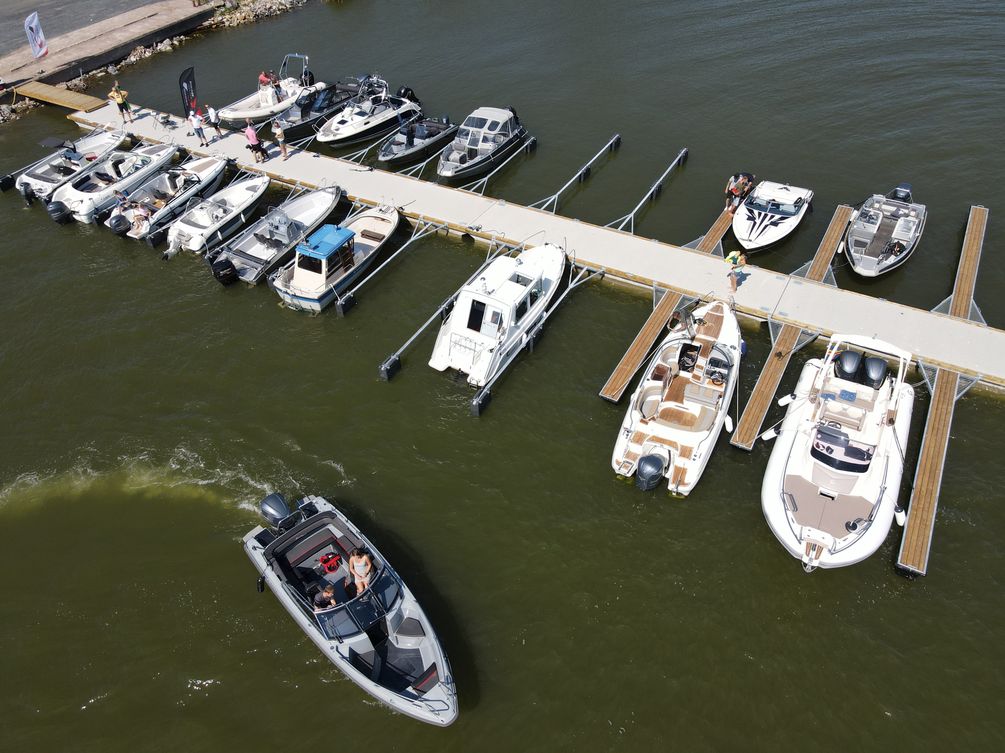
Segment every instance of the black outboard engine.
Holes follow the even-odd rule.
[[[0,177],[0,191],[5,192],[9,190],[15,186],[15,178],[11,174],[7,174]]]
[[[304,86],[309,87],[314,85],[315,81],[315,77],[312,71],[308,69],[305,69],[301,77],[301,82]]]
[[[843,351],[837,358],[834,363],[834,372],[836,377],[842,379],[849,381],[858,381],[857,377],[862,364],[862,355],[855,351]]]
[[[890,193],[889,198],[906,203],[912,203],[912,186],[908,183],[901,183]]]
[[[218,256],[211,264],[211,269],[214,276],[222,285],[227,286],[234,283],[238,280],[238,274],[236,268],[230,260],[224,256]]]
[[[409,100],[416,103],[419,103],[419,101],[413,90],[409,87],[405,86],[401,86],[398,90],[396,94],[397,97]]]
[[[51,219],[58,223],[63,224],[69,222],[72,217],[72,212],[64,202],[54,201],[47,204],[47,210]]]
[[[506,108],[510,111],[514,118],[515,123],[518,125],[520,124],[520,121],[516,111],[513,106],[509,106]]]
[[[889,367],[887,363],[884,359],[876,357],[869,357],[864,360],[862,372],[859,380],[861,383],[874,389],[880,389],[884,382],[889,371]]]
[[[643,491],[649,491],[657,487],[664,477],[666,469],[666,462],[664,458],[659,455],[654,454],[650,454],[641,457],[638,462],[635,477],[636,487]]]
[[[289,507],[283,495],[279,493],[271,493],[260,502],[260,510],[263,517],[274,527],[278,528],[282,522],[288,518],[291,514]]]
[[[26,183],[20,187],[19,191],[24,201],[25,205],[30,207],[36,198],[35,192],[31,186]]]
[[[109,218],[108,224],[113,233],[123,238],[127,234],[131,227],[131,223],[126,217],[121,214],[116,214]]]

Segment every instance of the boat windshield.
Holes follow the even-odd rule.
[[[399,585],[395,577],[388,568],[384,566],[366,591],[342,605],[315,614],[318,623],[326,637],[333,640],[347,638],[364,631],[377,622],[393,607],[400,595]]]
[[[821,424],[817,427],[813,440],[811,450],[811,456],[820,462],[837,470],[855,473],[863,473],[868,470],[876,447],[851,440],[847,434],[836,427]]]
[[[765,212],[778,215],[789,216],[795,216],[800,211],[801,205],[797,205],[793,203],[784,203],[776,200],[759,197],[752,195],[745,200],[745,205],[753,210]]]
[[[483,129],[489,121],[485,118],[470,116],[461,124],[465,127],[475,129]]]

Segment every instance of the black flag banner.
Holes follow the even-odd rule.
[[[189,67],[183,71],[179,79],[179,83],[183,106],[183,116],[187,116],[189,112],[197,109],[197,97],[194,67]]]

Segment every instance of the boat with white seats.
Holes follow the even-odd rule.
[[[853,271],[865,277],[874,277],[893,270],[906,262],[916,248],[924,230],[927,213],[926,206],[914,202],[910,183],[901,183],[885,195],[876,194],[867,199],[859,209],[852,214],[846,234],[839,250],[844,252]]]
[[[789,553],[801,561],[805,570],[848,566],[866,559],[884,543],[894,518],[904,516],[898,502],[915,394],[906,380],[912,354],[886,342],[863,336],[833,335],[823,358],[810,359],[804,366],[793,394],[779,401],[788,406],[764,474],[762,486],[762,509],[771,531]]]
[[[558,289],[566,262],[566,255],[563,249],[550,243],[524,250],[516,256],[499,256],[458,291],[453,304],[437,335],[429,365],[436,370],[454,369],[466,374],[469,386],[482,387],[507,365],[510,357],[529,343],[535,327],[543,318]]]
[[[294,142],[314,135],[322,123],[344,108],[349,100],[374,93],[378,90],[383,81],[374,76],[366,76],[358,79],[354,78],[339,81],[332,85],[318,83],[304,90],[294,104],[276,116],[283,129],[287,142]]]
[[[308,68],[309,60],[308,56],[300,53],[290,53],[285,56],[279,70],[277,84],[260,82],[257,91],[238,100],[220,109],[218,113],[221,122],[233,127],[243,127],[249,118],[255,124],[263,122],[283,112],[293,105],[305,90],[316,84],[314,77]],[[298,62],[300,66],[299,72],[292,71]]]
[[[269,284],[288,308],[318,313],[342,295],[366,273],[399,224],[401,215],[394,207],[380,206],[352,216],[340,225],[325,225],[297,246],[294,258],[269,278]]]
[[[612,465],[618,476],[633,478],[640,489],[651,490],[666,478],[671,494],[685,496],[691,492],[705,469],[727,417],[738,378],[741,344],[739,324],[729,305],[722,301],[713,301],[675,316],[669,333],[659,345],[631,399],[613,450]]]
[[[732,221],[732,229],[737,240],[746,251],[760,250],[779,241],[791,233],[801,221],[811,206],[813,195],[811,190],[768,181],[761,181],[755,186],[735,212]]]
[[[259,574],[259,592],[268,587],[299,628],[346,677],[386,707],[417,720],[444,728],[458,718],[457,690],[448,658],[432,625],[413,593],[373,543],[337,508],[322,497],[310,495],[296,501],[292,512],[283,495],[272,493],[260,502],[260,510],[269,527],[257,526],[243,537],[244,550]],[[339,705],[341,692],[336,684],[326,695]],[[359,579],[356,568],[369,566],[365,581]]]
[[[421,103],[411,89],[403,85],[393,97],[388,94],[387,84],[383,82],[383,88],[375,93],[366,93],[348,102],[318,130],[317,141],[335,147],[348,145],[379,137],[396,129],[404,122],[422,117]]]
[[[188,209],[168,227],[168,248],[165,252],[165,258],[169,258],[183,249],[198,254],[203,254],[228,238],[249,220],[270,183],[269,177],[253,175],[236,181],[216,193],[211,197],[203,199]]]
[[[441,118],[425,118],[401,126],[395,136],[382,145],[378,154],[378,163],[383,167],[391,169],[414,162],[427,157],[442,149],[445,144],[452,139],[459,127],[457,123],[452,123],[448,117]]]
[[[451,181],[477,177],[500,164],[524,144],[528,136],[526,128],[521,124],[513,108],[479,107],[464,120],[451,143],[443,150],[437,165],[437,175]]]
[[[76,140],[61,140],[55,152],[24,168],[17,175],[0,177],[0,185],[5,191],[14,186],[28,203],[36,198],[47,203],[56,190],[72,180],[90,165],[104,158],[109,152],[122,146],[129,136],[124,130],[109,131],[94,131]]]

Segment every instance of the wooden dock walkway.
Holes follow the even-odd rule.
[[[68,90],[68,89],[36,81],[32,81],[16,86],[15,91],[18,95],[39,101],[65,107],[75,111],[90,112],[106,105],[107,101],[85,94]]]
[[[927,571],[941,484],[955,405],[958,396],[960,376],[957,372],[945,368],[937,370],[911,497],[907,513],[907,520],[898,557],[897,567],[912,573],[924,575]],[[986,207],[971,207],[948,315],[958,318],[969,318],[988,216]]]
[[[783,327],[774,340],[771,354],[766,361],[730,440],[733,446],[750,451],[760,432],[763,422],[792,354],[796,349],[803,328],[788,324]],[[806,279],[816,282],[823,281],[847,226],[852,210],[850,206],[838,205],[806,274]]]
[[[576,264],[605,272],[607,278],[628,280],[649,287],[654,285],[690,297],[729,299],[726,262],[719,257],[487,196],[376,169],[309,151],[291,150],[289,161],[274,159],[256,165],[241,133],[230,133],[203,150],[182,119],[173,115],[170,127],[160,123],[161,113],[138,107],[131,130],[136,137],[156,143],[173,141],[193,154],[214,154],[234,159],[240,169],[269,175],[280,182],[308,187],[336,183],[346,189],[349,199],[372,205],[385,202],[400,207],[406,217],[441,224],[453,232],[486,242],[498,241],[516,245],[550,242],[565,247]],[[736,312],[827,335],[833,332],[857,332],[896,343],[934,367],[947,367],[1005,388],[1005,331],[747,265],[749,275],[735,295]],[[120,119],[114,104],[90,112],[71,114],[71,119],[84,127],[120,128]]]
[[[716,246],[722,239],[731,226],[733,214],[724,209],[708,231],[702,238],[696,247],[696,250],[703,253],[712,253]]]

